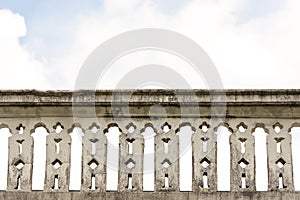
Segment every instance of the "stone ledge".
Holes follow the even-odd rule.
[[[215,104],[231,104],[238,105],[242,104],[253,105],[300,105],[300,90],[163,90],[157,89],[159,90],[101,90],[93,91],[89,90],[69,91],[64,90],[58,91],[19,90],[0,90],[0,106],[15,105],[26,105],[30,106],[49,105],[61,106],[72,105],[72,103],[81,104],[89,104],[93,103],[101,105],[105,105],[113,103],[118,103],[122,104],[126,103],[147,105],[157,103],[171,105],[178,105],[178,102],[183,103],[191,104],[209,105],[212,101]]]
[[[181,200],[185,199],[188,200],[205,199],[209,200],[228,199],[239,199],[248,200],[252,199],[277,200],[300,199],[300,192],[211,192],[205,193],[183,192],[145,192],[141,193],[119,192],[107,192],[103,193],[91,192],[44,192],[37,191],[27,192],[6,192],[2,191],[0,194],[0,199],[11,200],[20,199],[18,200],[37,199],[42,199],[53,200],[57,199],[72,200],[79,200],[83,199],[87,200],[102,199],[108,199],[112,200],[117,199],[157,199],[172,200],[176,199]]]

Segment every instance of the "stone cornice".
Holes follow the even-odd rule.
[[[48,105],[63,106],[75,104],[87,104],[94,103],[97,105],[107,105],[113,103],[124,104],[135,104],[146,105],[159,103],[160,104],[172,105],[182,103],[204,105],[212,104],[243,105],[291,105],[293,106],[300,105],[300,90],[231,90],[168,90],[153,89],[149,90],[96,90],[98,91],[86,90],[73,91],[61,90],[42,91],[34,90],[0,90],[0,106],[6,106],[10,105],[15,106],[26,105],[30,106],[39,105]]]
[[[161,112],[155,108],[150,115],[149,110],[155,105],[162,106],[168,117],[178,117],[182,118],[187,117],[197,118],[201,117],[208,118],[214,117],[229,118],[281,118],[292,119],[300,117],[300,90],[161,90],[157,90],[101,90],[93,91],[89,90],[69,91],[48,91],[26,90],[4,90],[0,91],[0,117],[8,117],[13,118],[22,117],[75,117],[94,117],[96,112],[96,117],[127,117],[138,118],[161,117]]]

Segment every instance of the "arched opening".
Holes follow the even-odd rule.
[[[70,180],[69,189],[72,190],[80,190],[81,188],[81,184],[82,164],[81,166],[82,160],[82,140],[83,132],[81,128],[82,127],[75,126],[70,129],[71,133],[70,134],[72,142],[71,143],[71,149],[70,168]]]
[[[255,165],[256,179],[256,190],[259,191],[267,191],[268,189],[268,170],[267,165],[268,167],[267,158],[267,144],[266,146],[267,138],[267,133],[263,126],[262,127],[258,126],[254,129],[253,135],[255,138],[255,159],[256,167]]]
[[[154,150],[155,149],[154,144],[154,138],[156,134],[154,129],[152,125],[150,126],[151,125],[147,126],[143,129],[141,134],[143,135],[144,139],[144,154],[143,173],[143,191],[154,191],[154,183],[155,179],[154,174],[155,167],[154,162],[155,155]]]
[[[177,133],[179,137],[179,155],[180,175],[179,179],[180,187],[180,191],[192,191],[192,178],[193,174],[192,163],[192,142],[191,138],[193,133],[194,133],[193,128],[189,125],[185,125],[180,127],[179,131]]]
[[[214,130],[217,131],[217,167],[218,187],[218,191],[230,191],[230,161],[231,157],[230,152],[230,145],[229,138],[232,132],[230,128],[226,124],[218,127],[218,128]]]
[[[107,138],[107,175],[106,190],[109,191],[116,191],[118,188],[118,179],[119,159],[119,137],[121,133],[121,131],[117,125],[118,124],[110,124],[106,130],[105,129],[105,134]]]
[[[32,183],[32,190],[42,190],[44,189],[44,185],[46,166],[46,138],[48,134],[48,130],[47,130],[45,125],[41,124],[37,124],[33,130],[32,129],[32,134],[34,141],[33,162]]]
[[[8,127],[2,126],[0,124],[0,153],[1,151],[0,160],[0,190],[6,190],[7,186],[8,165],[8,140],[11,135],[10,131]]]

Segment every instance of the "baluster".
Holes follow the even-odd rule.
[[[144,151],[143,144],[144,146],[144,141],[143,137],[140,132],[133,123],[129,123],[126,127],[125,131],[119,137],[119,141],[120,145],[119,152],[120,157],[119,162],[119,180],[118,191],[127,191],[129,190],[134,191],[142,191],[143,187],[142,188],[143,182],[143,156]]]
[[[106,147],[107,141],[106,137],[103,132],[103,129],[94,122],[86,131],[82,138],[83,142],[82,152],[82,168],[83,172],[82,177],[82,182],[81,191],[89,191],[93,190],[102,192],[106,192],[106,163],[107,149]]]
[[[155,138],[155,146],[156,166],[155,171],[156,169],[155,178],[156,176],[155,183],[155,190],[158,191],[170,190],[175,191],[179,191],[179,161],[178,163],[179,155],[179,138],[176,134],[172,127],[167,123],[165,123],[158,132]]]
[[[216,153],[216,140],[217,136],[213,129],[211,129],[210,125],[204,121],[199,127],[196,131],[192,137],[192,143],[193,165],[193,192],[202,191],[217,191],[217,177],[216,158],[217,160]]]
[[[286,125],[284,126],[277,122],[269,129],[268,142],[268,164],[269,172],[268,176],[269,184],[269,191],[279,190],[294,191],[293,180],[292,164],[291,143],[291,136],[289,133],[289,129]]]
[[[256,187],[255,186],[255,156],[254,141],[254,137],[251,133],[251,129],[247,127],[247,125],[242,122],[237,125],[237,129],[234,132],[230,137],[231,161],[231,191],[236,191],[240,192],[245,191],[255,191]]]
[[[12,136],[9,139],[9,160],[8,181],[7,190],[10,191],[16,190],[27,191],[31,191],[32,181],[32,175],[33,153],[33,139],[30,134],[30,130],[21,124],[16,128],[19,132],[12,132]]]
[[[69,190],[70,165],[70,149],[71,139],[68,133],[59,122],[53,126],[54,129],[47,137],[46,157],[47,155],[46,168],[45,191],[60,191],[65,192]]]

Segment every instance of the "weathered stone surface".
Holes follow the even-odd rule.
[[[217,164],[216,166],[217,158],[216,154],[217,150],[217,136],[215,132],[211,126],[204,121],[196,130],[192,138],[193,162],[193,191],[197,192],[200,191],[217,191]],[[208,177],[207,178],[207,183],[205,183],[204,176]]]
[[[166,122],[162,126],[158,131],[157,135],[155,137],[155,191],[179,191],[179,161],[178,163],[179,155],[179,138],[174,129],[174,125]]]
[[[69,191],[69,184],[70,162],[70,149],[71,139],[66,129],[61,130],[63,131],[57,133],[55,130],[57,125],[54,125],[52,130],[47,137],[47,144],[46,153],[47,157],[46,164],[46,171],[45,186],[44,191],[51,191],[55,192],[60,191]]]
[[[255,183],[256,185],[255,178],[255,160],[254,137],[251,131],[252,131],[244,122],[240,122],[234,129],[230,137],[231,157],[231,191],[237,191],[241,192],[250,191],[256,191]],[[242,179],[244,177],[245,182],[243,186]]]
[[[103,128],[93,122],[85,132],[82,138],[82,146],[83,144],[82,151],[83,151],[82,156],[82,180],[81,191],[90,191],[92,190],[104,192],[106,189],[106,166],[107,144],[107,140],[103,132]],[[93,176],[95,180],[95,185],[93,189],[92,180]]]
[[[9,128],[12,135],[9,139],[8,184],[6,192],[0,192],[0,199],[275,199],[300,199],[300,194],[294,191],[291,140],[290,132],[293,127],[300,127],[300,90],[211,90],[143,90],[133,91],[129,90],[115,91],[78,91],[74,93],[69,91],[36,91],[0,91],[0,128]],[[45,186],[44,191],[31,191],[32,175],[33,140],[30,134],[41,125],[50,133],[47,137],[47,156]],[[217,140],[216,129],[220,126],[224,126],[231,131],[230,141],[231,161],[231,192],[217,192]],[[192,127],[194,134],[191,139],[193,159],[192,163],[186,163],[193,166],[193,192],[180,192],[179,181],[179,146],[180,140],[177,132],[184,125]],[[119,177],[118,192],[106,191],[106,181],[107,140],[105,128],[114,125],[122,130],[119,140]],[[255,162],[253,133],[257,127],[263,128],[267,134],[268,172],[269,192],[256,192]],[[82,128],[84,134],[82,138],[82,182],[80,191],[69,191],[70,167],[70,150],[71,140],[69,133],[77,125]],[[144,138],[141,134],[147,126],[151,126],[156,134],[155,139],[155,192],[143,192],[143,178]],[[25,128],[22,135],[16,129],[22,123]],[[57,133],[55,129],[59,125],[64,126],[62,132]],[[132,179],[132,188],[128,188],[128,178]],[[134,132],[129,131],[129,124],[134,125]],[[244,177],[246,189],[242,187],[242,177]],[[274,130],[277,126],[281,129],[278,133]],[[238,126],[242,126],[247,130],[241,131]],[[204,176],[207,180],[207,188],[204,183]],[[54,188],[56,180],[58,188]],[[240,168],[240,164],[247,165]],[[202,129],[206,126],[207,130]]]
[[[33,154],[33,139],[30,134],[30,130],[25,128],[21,123],[17,128],[18,130],[14,131],[12,135],[9,139],[9,157],[8,176],[7,191],[17,191],[19,190],[24,191],[31,191],[31,183],[33,159],[32,160]],[[20,129],[22,129],[20,133]]]
[[[128,125],[119,138],[119,144],[120,142],[119,151],[120,158],[119,161],[119,191],[143,191],[143,165],[144,145],[144,141],[143,137],[140,132],[134,124],[128,124]],[[127,129],[133,129],[131,132]],[[133,181],[129,184],[130,179]]]

